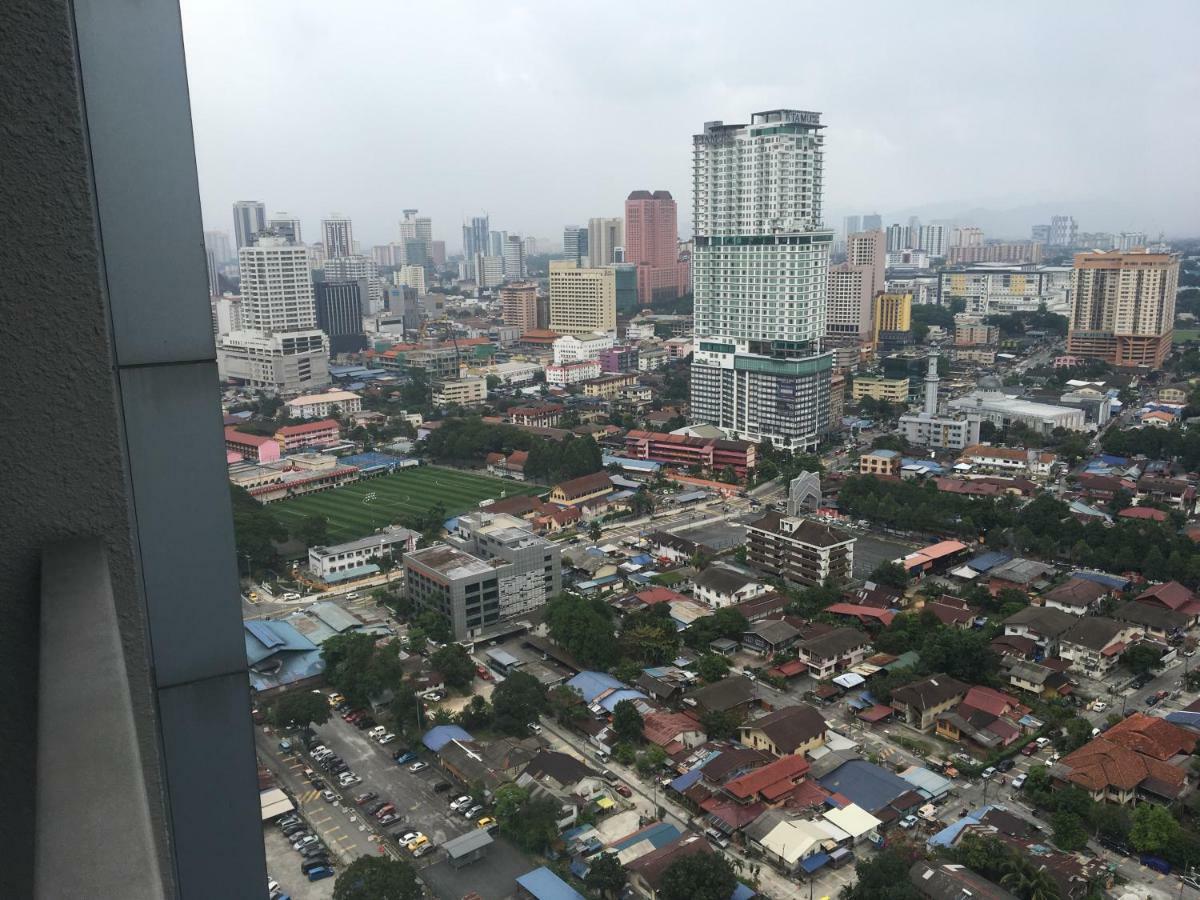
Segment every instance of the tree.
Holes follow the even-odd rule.
[[[710,683],[726,677],[730,667],[730,661],[726,656],[716,653],[706,653],[697,659],[695,666],[697,672],[703,680]]]
[[[599,541],[603,535],[601,524],[597,521],[593,520],[588,527],[588,531],[589,539],[594,542]]]
[[[1064,734],[1056,739],[1056,745],[1064,754],[1072,752],[1082,746],[1090,740],[1092,727],[1091,723],[1087,720],[1077,716],[1073,716],[1064,723],[1063,728]]]
[[[550,711],[557,721],[567,724],[579,721],[587,717],[587,711],[581,694],[573,688],[565,684],[559,684],[548,692],[548,702]]]
[[[430,664],[434,670],[442,675],[446,684],[460,690],[465,690],[470,687],[475,675],[475,664],[464,648],[456,643],[450,643],[434,652],[430,658]]]
[[[276,561],[277,555],[274,544],[286,540],[287,532],[270,511],[251,497],[245,489],[231,485],[231,494],[236,545],[239,558],[247,561],[247,576],[269,567]]]
[[[612,668],[620,658],[620,651],[611,620],[612,609],[598,597],[578,598],[564,594],[551,598],[545,606],[545,620],[549,628],[551,637],[565,650],[585,665],[606,669]]]
[[[618,898],[627,881],[627,873],[615,855],[603,853],[593,858],[584,880],[586,886],[603,898]]]
[[[423,709],[420,701],[411,685],[404,683],[394,690],[392,699],[389,705],[389,712],[392,717],[395,727],[405,730],[412,729],[419,731],[423,726]]]
[[[293,723],[302,728],[312,724],[321,725],[328,721],[330,714],[330,707],[324,696],[307,691],[294,691],[285,694],[276,701],[271,710],[271,722],[278,727],[283,727]]]
[[[643,717],[632,700],[622,700],[615,706],[612,725],[615,734],[620,741],[632,743],[638,743],[642,742],[643,726]]]
[[[416,617],[415,624],[424,630],[429,639],[437,643],[446,643],[454,639],[449,620],[443,615],[434,610],[424,610]]]
[[[503,732],[514,735],[527,735],[529,723],[536,722],[541,713],[548,708],[545,690],[538,680],[528,673],[517,671],[498,684],[492,694],[492,701],[496,727]]]
[[[1161,660],[1161,653],[1148,643],[1140,642],[1132,645],[1121,654],[1121,662],[1135,674],[1145,674],[1158,667]]]
[[[557,821],[561,814],[558,802],[543,793],[533,797],[528,790],[510,783],[498,787],[495,792],[494,813],[502,831],[523,849],[532,852],[542,852],[559,836]]]
[[[409,652],[420,653],[427,649],[428,643],[428,636],[424,630],[418,626],[414,626],[410,627],[407,633],[406,647]]]
[[[701,714],[700,721],[705,732],[711,740],[731,737],[735,735],[742,719],[735,713],[731,711],[708,710]]]
[[[1054,813],[1051,819],[1054,843],[1062,850],[1069,852],[1073,852],[1086,846],[1088,835],[1079,816],[1071,812],[1061,810]]]
[[[394,860],[386,856],[360,856],[342,870],[336,879],[333,892],[333,900],[417,900],[424,894],[412,864],[402,860]]]
[[[491,724],[493,719],[493,711],[489,703],[481,696],[477,695],[472,697],[470,701],[458,714],[458,722],[465,729],[469,731],[488,728]]]
[[[1164,807],[1149,803],[1140,803],[1135,809],[1133,815],[1133,823],[1129,833],[1129,839],[1135,849],[1145,852],[1158,852],[1168,846],[1174,838],[1179,826],[1170,812]]]
[[[310,547],[324,545],[328,540],[328,521],[326,517],[319,515],[310,515],[301,519],[292,535]]]
[[[375,657],[375,639],[372,635],[361,633],[347,633],[330,637],[321,645],[321,656],[325,663],[325,675],[328,682],[347,697],[352,704],[361,705],[368,703],[377,684],[371,668]]]
[[[840,895],[841,900],[919,900],[920,896],[907,877],[911,862],[894,847],[888,847],[871,857],[859,860],[855,865],[856,883],[843,888]]]
[[[1057,900],[1061,895],[1057,884],[1045,869],[1036,868],[1026,860],[1011,853],[1005,848],[1008,858],[1005,863],[1003,875],[999,878],[999,883],[1022,900]]]
[[[663,748],[655,744],[651,744],[643,751],[637,755],[636,764],[638,771],[647,774],[655,771],[667,760],[667,754]]]
[[[667,867],[663,874],[658,895],[662,900],[728,900],[738,883],[731,865],[723,856],[713,852],[700,852],[677,860]]]
[[[877,584],[903,590],[908,586],[910,579],[903,566],[898,563],[885,561],[876,566],[872,572],[869,579]]]

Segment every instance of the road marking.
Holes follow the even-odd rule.
[[[318,790],[309,790],[299,794],[298,796],[302,805],[309,804],[316,800],[321,796],[321,792]]]

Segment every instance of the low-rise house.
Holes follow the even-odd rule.
[[[954,741],[968,741],[984,750],[993,750],[1008,746],[1020,737],[1022,731],[1017,721],[1030,710],[1011,696],[987,687],[975,686],[968,690],[966,695],[956,708],[940,715],[937,721],[936,732],[938,736]]]
[[[1156,585],[1140,594],[1135,598],[1137,602],[1190,615],[1200,614],[1200,605],[1192,591],[1176,581],[1170,581],[1163,584]]]
[[[1192,732],[1159,718],[1136,712],[1050,767],[1050,774],[1057,782],[1075,784],[1087,790],[1095,801],[1105,801],[1126,805],[1142,800],[1172,802],[1180,798],[1188,788],[1187,778],[1192,754],[1196,747],[1197,736]]]
[[[942,673],[901,687],[892,691],[891,705],[908,724],[923,732],[927,732],[933,729],[940,714],[952,709],[962,701],[969,687],[965,684]]]
[[[859,474],[877,476],[899,476],[902,458],[900,453],[894,450],[884,449],[877,449],[863,454],[859,457],[858,466]]]
[[[806,704],[782,707],[761,717],[742,724],[739,729],[739,739],[744,745],[780,756],[804,754],[825,744],[827,737],[828,727],[824,718],[817,710]]]
[[[766,657],[770,657],[795,645],[800,640],[800,631],[788,622],[781,620],[764,620],[752,624],[742,635],[741,644],[744,650]]]
[[[1007,676],[1009,685],[1032,694],[1050,699],[1063,696],[1071,692],[1072,686],[1066,675],[1059,669],[1034,662],[1005,656],[1002,660],[1002,673]]]
[[[279,444],[282,453],[291,453],[311,447],[323,446],[337,441],[340,435],[340,424],[330,418],[298,425],[285,426],[278,429],[275,434],[275,439]]]
[[[847,603],[835,603],[825,608],[824,613],[846,619],[852,620],[862,627],[872,625],[886,627],[890,625],[896,614],[887,609],[870,606]]]
[[[524,468],[527,463],[529,455],[528,451],[516,450],[506,456],[500,453],[488,453],[485,459],[485,464],[488,472],[494,476],[510,478],[521,481],[525,480]]]
[[[1112,618],[1119,622],[1123,622],[1137,627],[1147,636],[1163,642],[1180,635],[1195,624],[1195,616],[1129,600],[1113,612]]]
[[[972,629],[976,617],[974,611],[961,599],[948,595],[943,595],[938,598],[925,604],[924,609],[932,613],[944,625],[962,630]]]
[[[689,713],[678,713],[663,711],[648,713],[643,719],[643,735],[647,742],[660,746],[670,755],[685,749],[690,749],[704,743],[707,739],[707,735],[697,719]]]
[[[516,783],[523,787],[536,784],[559,793],[572,795],[588,801],[604,793],[607,784],[601,776],[576,757],[562,752],[542,749],[535,754],[517,778]]]
[[[630,887],[636,895],[646,900],[658,900],[663,877],[667,869],[678,860],[701,854],[708,854],[714,852],[706,839],[698,834],[688,833],[671,843],[644,855],[630,862],[626,868]]]
[[[1010,588],[1029,593],[1043,590],[1049,586],[1057,571],[1053,566],[1037,561],[1018,557],[993,568],[988,574],[988,586],[993,595],[1006,588]]]
[[[568,506],[577,506],[605,496],[613,491],[612,481],[608,473],[602,471],[566,481],[554,486],[549,497],[552,502]]]
[[[1040,450],[1000,447],[995,447],[988,445],[973,445],[963,450],[959,462],[987,471],[1029,475],[1036,478],[1047,478],[1058,459],[1055,454]]]
[[[822,820],[812,820],[798,817],[795,813],[784,810],[768,810],[742,832],[749,846],[759,851],[767,860],[787,873],[794,874],[799,872],[806,860],[812,859],[814,864],[824,864],[830,851],[836,850],[839,840],[849,840],[849,836]]]
[[[715,555],[715,550],[710,547],[667,532],[658,531],[648,536],[652,554],[656,557],[677,564],[687,564],[698,554],[710,556]]]
[[[506,414],[508,421],[514,424],[530,426],[553,427],[558,425],[563,411],[563,406],[555,403],[533,405],[510,408]]]
[[[1054,656],[1058,654],[1060,637],[1071,627],[1077,623],[1077,617],[1058,609],[1031,606],[1023,609],[1004,620],[1004,634],[1010,636],[1026,637],[1034,640],[1042,656]]]
[[[928,900],[963,900],[970,897],[979,900],[1017,900],[1015,895],[962,865],[946,863],[932,863],[921,860],[912,865],[909,871],[909,880],[920,895]]]
[[[716,609],[738,604],[770,592],[771,588],[750,575],[725,566],[715,565],[706,568],[696,577],[694,593],[697,599]]]
[[[1132,640],[1140,634],[1141,629],[1136,626],[1105,617],[1086,616],[1078,618],[1075,624],[1061,635],[1059,646],[1059,656],[1068,662],[1072,671],[1097,679],[1104,679],[1117,664],[1121,655]]]
[[[1196,490],[1194,485],[1184,480],[1143,475],[1137,482],[1135,497],[1139,504],[1148,501],[1160,503],[1190,516],[1196,511]]]
[[[739,804],[762,803],[768,806],[779,806],[792,796],[796,788],[805,778],[809,770],[809,764],[803,755],[788,755],[726,782],[722,791]]]
[[[758,701],[754,683],[743,675],[735,675],[690,691],[684,698],[684,704],[698,709],[702,712],[746,712]]]
[[[806,666],[810,674],[817,680],[823,680],[858,664],[865,658],[870,647],[870,637],[858,629],[846,627],[839,628],[802,640],[797,646],[797,656]]]
[[[1071,577],[1065,582],[1044,593],[1041,598],[1044,606],[1051,609],[1055,609],[1075,615],[1083,615],[1097,610],[1102,599],[1112,595],[1112,590],[1108,586],[1093,580],[1076,577]]]

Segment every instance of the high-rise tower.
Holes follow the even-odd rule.
[[[624,240],[625,262],[637,266],[638,303],[646,305],[657,299],[674,299],[686,293],[688,283],[688,262],[679,262],[677,215],[676,203],[669,192],[664,190],[653,191],[638,190],[631,193],[625,202],[625,231]]]
[[[254,244],[255,236],[265,230],[266,226],[265,209],[265,203],[258,201],[238,201],[233,204],[236,250]]]
[[[815,448],[828,417],[832,354],[820,352],[825,331],[828,260],[834,233],[822,223],[823,175],[823,138],[819,112],[772,110],[753,114],[749,124],[706,123],[703,132],[694,137],[693,157],[695,238],[692,259],[697,344],[692,367],[691,412],[695,420],[716,424],[729,434],[755,441],[770,439],[778,448],[799,449]]]
[[[330,259],[354,255],[354,244],[351,219],[336,214],[322,221],[322,229],[326,258]]]

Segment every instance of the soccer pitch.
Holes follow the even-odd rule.
[[[536,494],[546,490],[545,486],[429,466],[421,466],[400,470],[392,474],[367,478],[346,486],[278,502],[267,506],[283,526],[290,529],[306,516],[320,515],[327,518],[330,542],[342,542],[366,536],[407,514],[423,512],[440,502],[450,516],[475,508],[480,500],[505,496]]]

